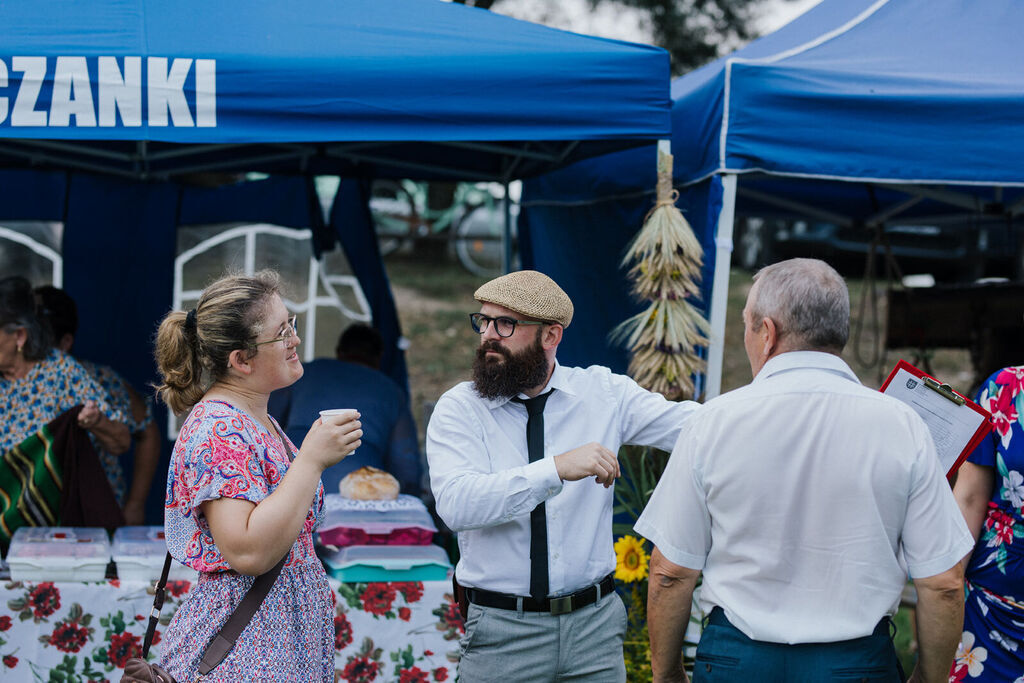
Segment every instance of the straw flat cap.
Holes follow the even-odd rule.
[[[523,270],[507,274],[490,281],[478,288],[473,296],[477,301],[500,305],[528,318],[543,321],[556,322],[567,328],[572,319],[574,309],[571,299],[551,278],[544,274],[533,270]]]

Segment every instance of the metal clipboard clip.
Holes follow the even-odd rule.
[[[941,383],[930,377],[922,377],[925,386],[935,391],[944,397],[953,402],[958,406],[965,406],[965,399],[954,392],[948,384]]]

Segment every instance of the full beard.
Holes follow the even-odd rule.
[[[511,398],[527,389],[541,385],[547,378],[549,368],[546,356],[538,333],[533,343],[521,352],[513,354],[494,340],[483,342],[477,350],[472,370],[474,389],[479,396],[485,399]],[[505,361],[487,357],[488,350],[501,354]]]

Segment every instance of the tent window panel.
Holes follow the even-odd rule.
[[[266,267],[277,271],[285,284],[284,295],[290,302],[306,304],[308,300],[311,274],[310,261],[312,251],[309,239],[295,240],[283,235],[271,234],[258,234],[255,243],[255,262],[258,268]]]
[[[42,221],[7,221],[0,224],[0,272],[5,276],[23,276],[34,286],[50,284],[58,287],[62,286],[63,259],[61,253],[61,246],[63,234],[63,223]]]

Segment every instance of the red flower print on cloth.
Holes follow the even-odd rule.
[[[11,655],[5,655],[2,660],[5,667],[10,668],[15,668],[18,662],[18,658]]]
[[[118,668],[124,668],[127,660],[133,657],[141,657],[142,649],[142,644],[139,636],[128,632],[113,634],[110,639],[110,646],[107,653],[108,661]]]
[[[417,602],[423,597],[423,586],[422,582],[393,582],[394,588],[401,593],[409,604]]]
[[[366,588],[360,597],[364,611],[380,616],[387,614],[391,609],[397,594],[393,584],[382,582],[373,582],[368,584]]]
[[[349,683],[369,683],[376,679],[380,667],[379,663],[366,657],[351,657],[341,674],[341,678]]]
[[[80,626],[74,622],[69,622],[65,621],[58,624],[49,637],[48,643],[60,650],[67,653],[77,653],[87,644],[90,635],[91,629]]]
[[[1005,368],[998,373],[995,380],[997,384],[1008,386],[1012,397],[1016,397],[1024,388],[1024,366],[1013,367]]]
[[[989,401],[988,408],[992,415],[991,420],[994,431],[999,435],[1004,447],[1008,444],[1011,434],[1011,426],[1018,421],[1017,409],[1009,388],[1004,386],[999,391],[994,400]]]
[[[38,584],[29,594],[28,599],[28,605],[32,612],[34,617],[38,619],[44,618],[53,614],[60,606],[60,595],[59,591],[51,581]]]
[[[410,608],[403,606],[398,609],[398,618],[404,621],[409,621],[412,613]]]
[[[172,581],[167,581],[166,586],[167,592],[173,597],[177,598],[187,593],[191,587],[191,582],[187,580],[176,580]]]
[[[10,617],[6,615],[0,617],[0,632],[6,631],[10,629],[12,625],[12,622]]]
[[[429,683],[429,677],[428,672],[422,671],[417,667],[413,667],[410,669],[401,669],[399,673],[400,674],[399,683]]]
[[[339,615],[334,618],[335,638],[335,646],[336,650],[341,650],[348,646],[353,641],[353,632],[352,627],[345,615]]]
[[[448,676],[448,669],[445,667],[439,667],[433,671],[434,680],[439,682],[447,680]]]
[[[990,530],[994,533],[986,545],[993,547],[1004,543],[1009,544],[1013,542],[1014,535],[1013,530],[1014,518],[992,503],[990,503],[989,513],[985,521],[985,528]]]
[[[960,663],[954,661],[948,680],[949,683],[963,683],[968,673],[968,668],[966,664]]]

